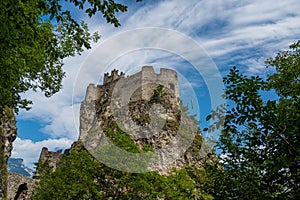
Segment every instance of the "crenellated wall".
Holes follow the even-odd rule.
[[[118,89],[128,90],[131,87],[133,87],[132,83],[139,86],[141,91],[135,91],[134,95],[138,95],[134,98],[149,99],[149,92],[150,90],[149,85],[155,85],[160,84],[165,86],[163,87],[173,90],[175,96],[179,98],[178,77],[176,71],[169,69],[161,68],[159,74],[156,74],[152,66],[143,66],[141,71],[135,74],[125,77],[125,73],[121,72],[119,75],[118,70],[112,70],[110,75],[109,73],[104,73],[104,80],[102,85],[89,84],[86,91],[85,102],[89,102],[100,99],[106,92],[114,87],[116,83],[116,81],[122,79],[122,86],[118,85]]]
[[[110,76],[109,73],[105,73],[104,75],[104,79],[103,84],[104,85],[108,83],[123,77],[125,77],[125,73],[121,72],[119,75],[118,70],[114,69],[113,71],[112,69]]]
[[[153,91],[154,87],[156,87],[158,83],[162,85],[166,88],[168,88],[173,91],[176,97],[179,98],[178,78],[177,73],[176,71],[169,69],[161,68],[159,74],[156,74],[152,66],[146,66],[142,67],[141,75],[142,87],[142,99],[150,100],[152,94],[148,91]]]

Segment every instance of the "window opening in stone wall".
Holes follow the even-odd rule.
[[[168,84],[168,88],[174,90],[175,88],[174,84],[170,83]]]

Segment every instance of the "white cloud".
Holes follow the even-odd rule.
[[[75,79],[76,81],[77,72],[80,68],[82,59],[88,54],[86,52],[84,55],[73,58],[66,59],[66,63],[64,67],[65,73],[66,71],[66,76],[63,82],[63,88],[57,93],[50,98],[46,98],[43,93],[39,92],[35,92],[29,91],[23,96],[33,101],[32,109],[28,111],[21,110],[20,114],[16,117],[23,120],[30,119],[41,121],[46,125],[40,130],[44,133],[49,135],[49,138],[60,138],[65,137],[71,140],[76,140],[78,137],[79,117],[79,113],[80,103],[83,99],[85,94],[81,92],[81,96],[73,103],[73,86]],[[87,85],[83,85],[84,92]]]
[[[63,149],[70,148],[72,141],[66,138],[56,139],[50,139],[37,142],[34,142],[30,140],[25,140],[18,138],[17,138],[13,144],[14,148],[12,152],[12,157],[15,158],[23,158],[24,160],[24,164],[29,167],[33,169],[34,165],[34,163],[38,162],[39,157],[41,151],[43,147],[47,147],[49,151],[56,151],[59,149]]]

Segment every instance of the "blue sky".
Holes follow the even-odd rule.
[[[195,62],[201,66],[200,60],[210,59],[218,71],[219,75],[224,76],[232,66],[238,66],[243,73],[250,75],[262,75],[269,71],[264,68],[264,60],[275,55],[278,51],[287,49],[288,45],[300,39],[300,4],[298,0],[275,1],[271,0],[246,0],[242,1],[234,0],[218,0],[214,1],[206,0],[193,0],[185,1],[181,0],[145,1],[141,3],[131,3],[128,8],[128,12],[118,14],[122,27],[115,28],[101,19],[87,19],[80,13],[75,12],[78,18],[82,17],[89,24],[91,31],[98,31],[101,35],[100,43],[94,44],[92,49],[85,52],[81,55],[65,59],[65,65],[66,77],[61,91],[50,98],[45,98],[42,93],[29,92],[23,95],[33,100],[32,110],[28,111],[21,111],[17,117],[18,137],[14,144],[13,157],[20,157],[24,159],[26,165],[32,167],[34,162],[37,162],[40,151],[43,146],[47,146],[51,151],[60,148],[68,148],[78,137],[78,122],[80,102],[84,99],[86,85],[91,82],[96,83],[101,81],[102,72],[115,68],[130,74],[137,72],[144,65],[151,65],[176,69],[182,77],[181,90],[185,103],[191,104],[191,99],[198,100],[201,122],[211,109],[212,94],[206,81],[205,74],[211,72],[211,68],[203,68],[203,74],[197,72],[195,65],[190,64]],[[190,45],[186,43],[184,39],[165,44],[161,37],[156,37],[158,33],[151,34],[151,30],[159,29],[174,33],[172,36],[180,34],[196,43],[202,48],[201,52],[185,54],[182,50],[187,50]],[[165,49],[151,48],[127,49],[126,54],[117,55],[118,50],[135,44],[136,42],[145,47],[157,47],[164,44]],[[143,36],[139,34],[128,36],[128,33],[136,32],[147,30],[149,35]],[[107,57],[115,58],[106,66],[101,66]],[[103,49],[110,42],[111,47]],[[189,86],[193,86],[193,91]]]

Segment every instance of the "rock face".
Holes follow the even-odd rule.
[[[10,156],[11,156],[12,146],[12,142],[16,139],[17,133],[16,122],[14,114],[12,110],[8,108],[4,108],[3,112],[0,119],[0,199],[6,196],[7,192],[7,176],[8,178],[7,169],[7,161]]]
[[[13,111],[11,109],[7,108],[5,108],[3,112],[3,116],[0,121],[0,127],[1,131],[2,141],[4,145],[4,156],[6,160],[6,162],[11,155],[11,152],[13,147],[12,144],[15,139],[16,139],[17,133],[16,122]]]
[[[154,170],[164,174],[168,173],[173,167],[180,168],[183,166],[195,163],[195,155],[192,155],[195,145],[201,145],[202,139],[201,134],[195,123],[186,114],[181,112],[177,75],[175,71],[168,69],[161,69],[159,74],[155,73],[153,67],[145,66],[139,73],[126,77],[124,73],[118,74],[118,70],[113,70],[110,75],[108,73],[104,75],[104,80],[103,85],[98,85],[90,84],[87,89],[85,100],[82,102],[80,112],[80,130],[79,141],[83,143],[86,149],[103,162],[112,162],[107,159],[115,159],[111,165],[118,170],[128,170],[120,167],[120,162],[131,160],[135,163],[141,161],[142,157],[125,152],[111,143],[112,138],[108,136],[110,132],[120,131],[129,136],[136,146],[141,149],[148,145],[153,149],[147,154],[143,154],[144,157],[151,154],[151,158],[146,167],[148,171]],[[104,152],[100,151],[103,149],[110,149]],[[130,163],[126,163],[127,167]]]

